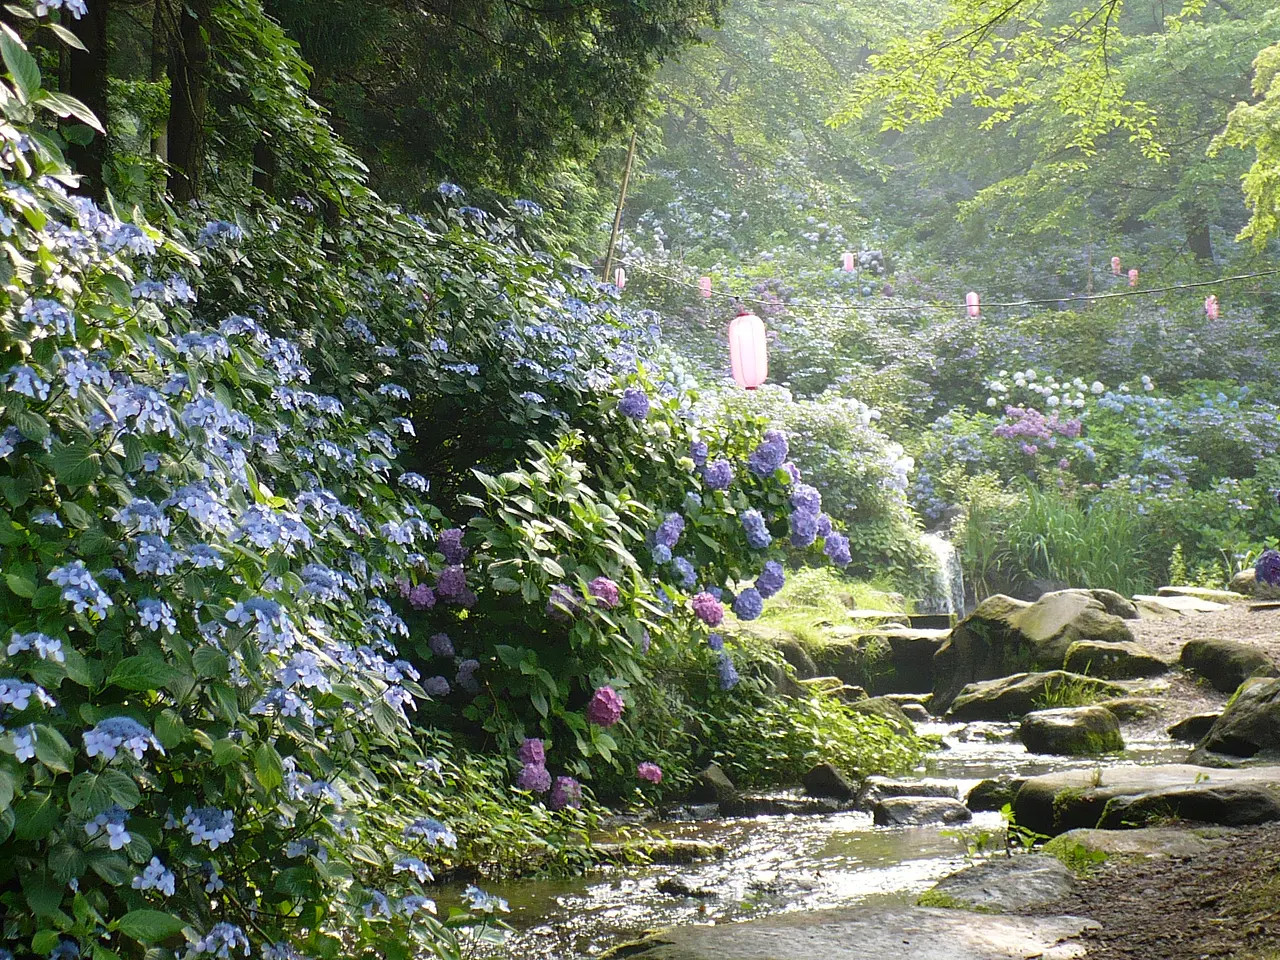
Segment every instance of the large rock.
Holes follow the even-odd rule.
[[[735,796],[738,791],[719,764],[713,762],[695,775],[695,782],[690,794],[690,799],[696,803],[722,802]]]
[[[966,684],[1001,677],[1019,671],[1060,668],[1072,643],[1087,640],[1109,643],[1133,642],[1134,637],[1125,621],[1107,612],[1105,605],[1086,592],[1069,590],[1050,593],[1029,604],[999,594],[985,600],[954,629],[935,657],[935,710],[948,706]]]
[[[604,955],[603,960],[827,960],[986,960],[1071,960],[1085,956],[1085,947],[1074,938],[1099,925],[1088,919],[1067,916],[1017,917],[956,910],[892,906],[865,905],[816,911],[799,911],[742,923],[690,924],[662,931],[641,942],[623,945]]]
[[[1025,778],[1006,776],[981,781],[972,788],[965,799],[966,806],[973,812],[998,811],[1008,804],[1012,804],[1021,786],[1026,782]]]
[[[934,660],[937,652],[950,636],[951,629],[929,629],[913,627],[908,629],[891,628],[876,632],[889,643],[891,661],[893,666],[892,691],[918,693],[930,691],[934,688]]]
[[[793,669],[797,680],[803,681],[816,677],[819,673],[814,661],[805,648],[800,642],[792,639],[782,639],[775,641],[775,646],[784,659]]]
[[[841,800],[851,800],[856,796],[858,791],[834,766],[828,763],[819,763],[809,770],[802,779],[802,784],[807,794],[818,797],[829,797]]]
[[[1076,885],[1075,876],[1061,861],[1052,857],[1034,856],[996,857],[978,862],[944,878],[919,898],[919,905],[983,911],[987,913],[1019,912],[1038,904],[1055,901],[1071,892]]]
[[[931,824],[947,824],[970,821],[973,813],[956,799],[936,797],[888,797],[875,803],[872,811],[874,823],[880,826],[915,826]]]
[[[727,798],[719,804],[719,814],[724,817],[805,816],[825,816],[854,809],[853,801],[829,797],[805,796],[781,793],[740,794]]]
[[[823,674],[837,677],[846,684],[865,688],[873,692],[883,692],[893,688],[894,672],[891,647],[887,639],[874,630],[860,629],[851,625],[838,625],[823,630],[822,643],[811,647],[810,651],[818,670]]]
[[[1099,699],[1121,696],[1128,691],[1118,685],[1086,676],[1056,670],[1038,673],[1022,673],[994,680],[973,683],[963,688],[955,698],[947,715],[948,719],[959,721],[982,720],[1004,720],[1021,717],[1043,705],[1043,698],[1062,698],[1064,688]]]
[[[1188,742],[1195,743],[1203,739],[1209,732],[1220,717],[1221,713],[1194,714],[1170,726],[1167,730],[1168,735],[1173,739]]]
[[[1249,758],[1257,757],[1280,756],[1280,679],[1259,679],[1246,682],[1205,735],[1200,747],[1213,753]]]
[[[1141,618],[1134,602],[1115,591],[1104,589],[1090,589],[1085,591],[1075,591],[1088,593],[1092,598],[1100,602],[1108,613],[1126,620],[1136,620]]]
[[[1083,828],[1072,830],[1057,837],[1045,846],[1045,853],[1068,860],[1078,860],[1080,852],[1089,855],[1156,858],[1186,858],[1198,856],[1230,842],[1234,832],[1222,827],[1146,827],[1120,831]]]
[[[1273,662],[1256,647],[1239,641],[1219,639],[1199,639],[1188,642],[1181,651],[1180,662],[1184,667],[1205,677],[1216,690],[1226,693],[1234,693],[1244,681],[1253,676],[1276,676],[1280,673]]]
[[[883,799],[898,797],[925,797],[959,799],[958,788],[954,782],[930,779],[914,780],[896,779],[878,776],[871,776],[865,782],[861,799],[867,805]]]
[[[1094,755],[1123,750],[1124,746],[1118,721],[1114,714],[1104,708],[1095,706],[1084,706],[1036,711],[1026,714],[1019,728],[1020,739],[1031,753],[1079,756]]]
[[[1248,597],[1254,596],[1257,583],[1256,578],[1256,571],[1251,567],[1236,574],[1231,581],[1229,587],[1232,592]]]
[[[1168,672],[1169,664],[1139,644],[1130,642],[1110,643],[1087,640],[1073,643],[1065,655],[1064,669],[1068,671],[1108,679],[1133,679],[1156,676]]]
[[[857,701],[850,704],[850,708],[856,712],[879,717],[886,720],[899,729],[906,732],[912,732],[914,727],[911,721],[898,703],[887,697],[880,696]]]
[[[1123,828],[1176,818],[1228,826],[1239,826],[1280,820],[1280,766],[1263,766],[1244,769],[1215,769],[1184,764],[1152,766],[1116,766],[1058,772],[1029,779],[1018,792],[1013,808],[1018,825],[1039,833],[1055,835],[1081,827]]]

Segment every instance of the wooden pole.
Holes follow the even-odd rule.
[[[636,149],[638,133],[638,127],[633,133],[628,151],[609,244],[605,260],[602,279],[606,282],[610,281],[615,250],[618,237]]]

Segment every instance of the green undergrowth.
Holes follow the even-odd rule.
[[[1110,692],[1096,680],[1083,676],[1058,682],[1046,681],[1042,692],[1033,699],[1033,705],[1038,709],[1050,709],[1093,705],[1111,696]]]
[[[1051,840],[1043,847],[1043,852],[1059,860],[1078,877],[1087,877],[1108,860],[1108,855],[1103,851],[1091,849],[1077,840],[1062,835]]]

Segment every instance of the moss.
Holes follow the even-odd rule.
[[[957,898],[949,894],[935,890],[929,890],[920,895],[916,902],[917,906],[927,908],[951,909],[983,914],[994,914],[999,912],[990,907],[971,903]]]

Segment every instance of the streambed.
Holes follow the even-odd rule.
[[[581,877],[548,880],[530,879],[492,885],[491,891],[509,900],[511,911],[507,919],[516,930],[507,943],[508,956],[521,960],[585,960],[651,929],[679,924],[720,922],[765,916],[769,914],[872,902],[908,903],[943,876],[965,865],[966,835],[989,834],[999,847],[1004,824],[998,813],[977,813],[972,823],[951,827],[886,828],[874,826],[869,812],[853,811],[831,815],[661,821],[647,825],[651,831],[675,839],[696,839],[723,845],[725,857],[683,866],[659,865],[608,867]],[[1013,737],[1013,724],[981,723],[967,724],[919,724],[919,732],[940,735],[948,748],[932,754],[915,775],[954,782],[961,798],[980,780],[1001,775],[1030,776],[1058,770],[1096,766],[1096,760],[1032,755]],[[1170,740],[1162,731],[1125,725],[1127,748],[1120,762],[1136,764],[1174,763],[1185,760],[1188,746]],[[662,880],[673,878],[710,895],[700,898],[672,895],[658,890]]]

